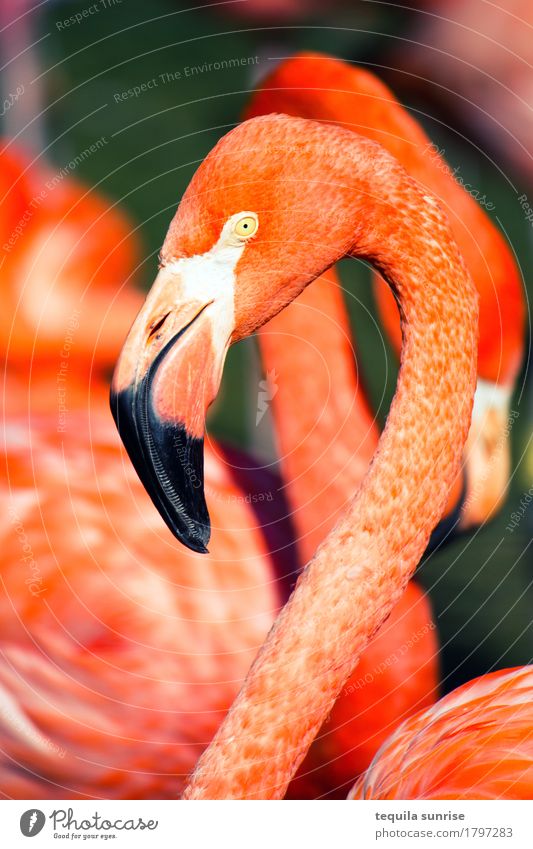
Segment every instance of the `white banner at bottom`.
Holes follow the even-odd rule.
[[[67,845],[113,846],[117,848],[164,846],[227,849],[289,849],[303,846],[307,849],[336,847],[362,849],[372,846],[417,849],[435,849],[448,846],[497,847],[504,849],[533,849],[533,801],[389,802],[366,801],[194,802],[168,801],[3,801],[0,805],[0,845],[7,847],[45,847]]]

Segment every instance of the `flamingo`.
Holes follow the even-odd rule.
[[[102,411],[107,369],[113,353],[120,344],[120,338],[113,331],[113,323],[126,332],[128,321],[140,301],[140,292],[132,287],[117,292],[111,301],[110,281],[115,279],[114,274],[132,267],[131,245],[120,248],[121,229],[124,219],[94,198],[77,209],[70,204],[80,196],[70,191],[65,200],[70,213],[64,222],[48,213],[36,222],[18,251],[4,264],[2,290],[9,308],[1,323],[0,337],[5,353],[5,390],[6,410],[11,414],[26,414],[29,425],[31,414],[55,412],[63,394],[66,406],[73,411],[89,404],[95,415]],[[102,348],[95,351],[94,344],[100,337]],[[102,308],[107,287],[107,308]],[[93,230],[92,235],[82,238],[87,230]]]
[[[344,254],[365,257],[384,274],[399,300],[404,332],[403,356],[395,399],[371,467],[350,506],[305,569],[257,657],[234,704],[198,764],[183,798],[280,798],[366,645],[400,598],[440,516],[459,467],[469,425],[475,386],[477,339],[477,296],[439,204],[380,145],[351,131],[281,114],[249,119],[226,135],[201,164],[183,197],[163,245],[160,271],[119,357],[112,381],[111,404],[117,427],[140,477],[173,534],[193,551],[206,552],[211,532],[205,499],[192,480],[203,476],[202,446],[205,410],[217,393],[227,347],[270,319]]]
[[[120,283],[132,276],[138,261],[137,243],[131,234],[131,225],[118,210],[72,178],[58,178],[48,166],[34,163],[26,152],[6,142],[0,155],[2,211],[0,233],[3,248],[2,267],[2,295],[4,307],[0,320],[0,350],[4,362],[4,402],[8,413],[49,410],[57,392],[57,376],[61,361],[67,360],[69,402],[75,407],[87,399],[89,375],[93,377],[92,389],[100,402],[105,390],[105,370],[118,354],[120,341],[142,301],[141,293],[133,286]],[[110,299],[110,285],[116,290]],[[61,357],[67,335],[67,348]]]
[[[235,482],[220,460],[206,458],[207,479],[216,497],[211,499],[213,514],[230,521],[230,531],[214,531],[212,556],[201,563],[191,552],[178,552],[127,460],[122,456],[104,418],[73,411],[68,430],[59,444],[48,417],[33,419],[30,438],[20,431],[16,417],[7,424],[9,493],[2,492],[2,544],[4,552],[0,604],[2,615],[2,661],[0,665],[0,788],[11,798],[167,798],[180,785],[218,726],[283,600],[273,562],[251,506],[237,499]],[[123,492],[127,491],[135,505],[124,512]]]
[[[487,674],[465,684],[443,698],[434,706],[407,719],[379,751],[367,772],[356,784],[349,795],[353,799],[530,799],[533,785],[533,665]]]

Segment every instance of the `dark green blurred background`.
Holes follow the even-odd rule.
[[[498,217],[510,239],[532,294],[531,233],[505,171],[493,164],[479,137],[470,140],[463,127],[449,129],[450,116],[434,97],[429,101],[410,85],[408,75],[388,70],[388,54],[399,47],[412,22],[409,13],[384,4],[349,3],[345,8],[281,27],[263,26],[227,13],[223,7],[188,11],[178,2],[124,0],[69,27],[59,28],[56,23],[88,7],[89,2],[46,4],[40,15],[39,63],[46,72],[41,80],[48,107],[43,117],[46,138],[53,141],[46,155],[60,168],[102,135],[108,143],[79,167],[75,176],[95,186],[125,207],[138,225],[145,258],[138,277],[146,288],[155,276],[158,251],[174,209],[197,165],[221,135],[237,122],[256,74],[266,74],[274,58],[289,55],[297,49],[316,49],[365,64],[388,81],[405,104],[411,107],[434,141],[446,150],[449,163],[460,164],[462,176],[481,188],[495,205]],[[462,538],[421,566],[418,576],[431,593],[443,648],[444,690],[489,669],[530,662],[533,655],[530,518],[524,519],[512,534],[505,530],[511,512],[533,480],[533,456],[528,446],[531,435],[531,382],[527,388],[524,368],[513,407],[521,413],[513,432],[515,472],[510,497],[498,520],[478,533]],[[361,343],[363,372],[381,424],[385,419],[395,383],[396,364],[368,312],[375,315],[368,270],[360,263],[344,261],[341,270],[351,316]],[[254,341],[235,345],[230,354],[221,397],[209,425],[215,435],[241,447],[251,445],[251,419],[256,403]],[[260,56],[259,64],[185,76],[185,68],[228,59]],[[158,82],[140,95],[116,102],[115,95],[154,79]],[[158,75],[182,73],[180,79],[163,83]],[[522,191],[520,174],[510,175]]]

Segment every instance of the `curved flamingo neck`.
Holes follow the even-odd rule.
[[[183,798],[280,798],[370,638],[389,614],[413,572],[444,507],[449,488],[458,469],[470,419],[474,391],[477,341],[477,297],[441,210],[382,148],[366,139],[331,128],[331,143],[337,142],[337,178],[351,188],[352,221],[356,231],[345,253],[369,259],[384,275],[396,294],[402,315],[404,342],[396,395],[372,465],[349,508],[304,571],[252,667],[241,692],[209,748],[202,757]],[[319,139],[326,141],[323,127]]]

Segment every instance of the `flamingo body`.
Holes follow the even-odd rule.
[[[174,796],[227,711],[281,603],[274,568],[252,507],[239,494],[226,466],[210,450],[205,457],[214,519],[213,555],[206,559],[179,549],[161,521],[118,443],[110,418],[76,412],[63,436],[53,433],[50,417],[34,416],[29,439],[14,416],[8,424],[8,478],[3,489],[1,542],[4,562],[1,588],[2,654],[0,692],[6,708],[0,716],[0,784],[5,794],[15,798],[165,798]],[[123,494],[128,491],[133,507],[124,512]]]
[[[367,772],[356,784],[350,795],[354,799],[531,799],[533,791],[533,666],[494,672],[471,681],[449,694],[427,710],[417,713],[405,721],[380,749]]]
[[[106,373],[143,298],[130,284],[138,254],[130,222],[100,197],[67,179],[51,189],[46,204],[36,206],[6,257],[3,268],[0,343],[4,361],[2,545],[0,702],[1,792],[12,798],[118,797],[127,798],[173,796],[217,728],[282,601],[277,577],[256,510],[245,498],[254,488],[241,489],[215,442],[206,457],[209,495],[218,528],[214,529],[215,555],[203,562],[178,547],[161,522],[122,449],[108,409],[108,383]],[[3,152],[1,171],[9,204],[2,205],[2,240],[8,240],[25,210],[50,177],[46,169],[32,166],[24,155]],[[277,482],[256,474],[255,487],[274,498]],[[122,497],[127,490],[135,503],[134,510],[125,512]]]

